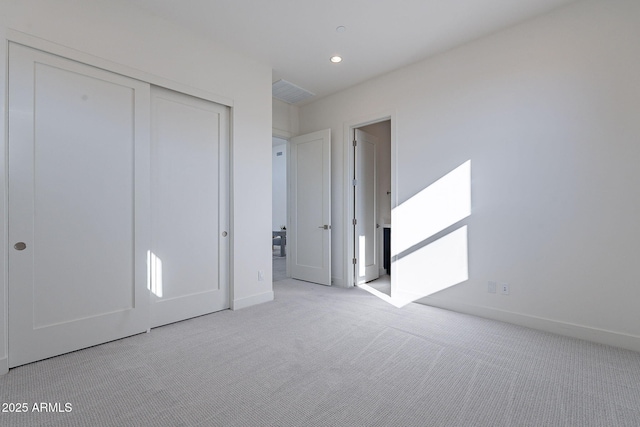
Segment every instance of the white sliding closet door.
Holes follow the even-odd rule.
[[[148,292],[146,288],[146,252],[149,246],[148,220],[149,156],[149,86],[144,83],[20,45],[9,44],[9,63],[9,363],[11,367],[142,332],[148,328]]]
[[[229,113],[227,107],[204,100],[157,87],[152,87],[152,247],[149,254],[151,301],[151,326],[153,327],[229,308],[228,253],[229,249],[228,216]]]

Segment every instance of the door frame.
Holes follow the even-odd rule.
[[[352,261],[355,256],[355,247],[353,239],[355,228],[352,222],[355,213],[354,208],[354,201],[355,189],[352,182],[355,169],[353,143],[355,129],[369,125],[389,120],[391,124],[391,209],[397,206],[397,171],[396,166],[397,156],[396,133],[396,115],[395,110],[369,115],[345,122],[343,128],[343,181],[344,185],[343,192],[343,219],[345,226],[342,238],[343,242],[343,264],[346,277],[344,287],[355,287],[355,269]]]
[[[286,180],[285,188],[286,196],[286,209],[285,217],[286,219],[285,226],[287,230],[287,234],[286,239],[291,239],[290,230],[291,194],[290,165],[289,166],[290,159],[291,145],[290,140],[293,136],[287,132],[277,132],[274,127],[272,131],[272,139],[275,138],[285,141],[285,146],[286,160],[285,164]],[[290,265],[290,258],[287,254],[285,257],[286,277],[291,278]],[[273,183],[273,174],[272,176],[272,185]],[[272,169],[273,167],[273,161],[272,163]]]

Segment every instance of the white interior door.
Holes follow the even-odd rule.
[[[148,326],[148,293],[146,289],[146,251],[149,246],[148,218],[149,156],[149,86],[141,82],[23,46],[10,43],[9,54],[9,305],[9,363],[12,367],[145,331]]]
[[[328,129],[292,138],[290,142],[290,151],[289,168],[291,176],[290,181],[290,219],[287,243],[289,247],[290,269],[293,278],[325,285],[331,285],[331,167],[330,163],[331,153],[331,131]]]
[[[355,182],[354,191],[355,211],[354,243],[356,264],[355,266],[356,284],[362,284],[377,279],[379,275],[378,254],[379,250],[377,214],[377,176],[376,172],[377,166],[377,138],[359,129],[356,129],[354,150],[355,154]]]
[[[227,107],[166,89],[152,87],[152,246],[149,256],[151,301],[151,326],[157,326],[229,308],[228,255],[228,177],[229,115]]]

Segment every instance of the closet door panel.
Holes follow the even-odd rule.
[[[229,307],[229,293],[227,275],[228,230],[227,225],[227,191],[228,108],[208,101],[157,87],[152,87],[152,249],[150,254],[151,324],[157,326],[224,309]]]
[[[149,144],[149,86],[141,82],[27,47],[11,44],[9,58],[9,231],[11,245],[9,259],[9,364],[15,366],[141,332],[148,328],[148,292],[146,288],[146,249],[148,245],[148,196]]]

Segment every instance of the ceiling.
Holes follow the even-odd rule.
[[[179,0],[128,0],[128,4],[134,4],[156,15],[269,65],[273,68],[273,81],[284,79],[317,95],[297,105],[304,104],[433,55],[565,5],[576,0]],[[340,64],[332,64],[328,58],[337,54],[344,58]],[[335,30],[340,26],[347,28],[342,33]]]

